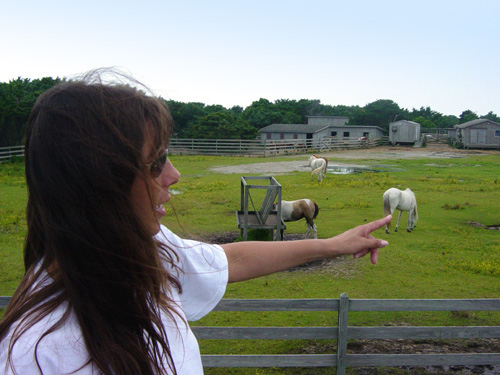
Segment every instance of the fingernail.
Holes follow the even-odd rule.
[[[388,241],[384,240],[381,240],[380,246],[383,247],[387,246],[389,244]]]

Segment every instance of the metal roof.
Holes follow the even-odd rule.
[[[299,124],[272,124],[258,130],[261,133],[317,133],[325,129],[342,129],[346,130],[356,128],[374,129],[378,129],[385,133],[386,131],[378,126],[368,125],[321,125]]]
[[[321,125],[299,124],[272,124],[267,126],[260,129],[259,132],[280,132],[284,133],[288,132],[293,133],[316,133],[320,131],[329,127],[329,125]]]
[[[470,126],[477,125],[486,122],[488,122],[494,125],[500,126],[500,124],[495,122],[488,119],[476,119],[465,123],[459,124],[454,126],[454,128],[466,128]]]

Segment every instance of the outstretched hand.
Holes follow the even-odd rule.
[[[390,215],[386,217],[351,229],[331,239],[335,239],[337,251],[342,254],[353,254],[355,259],[362,257],[369,253],[373,264],[377,264],[378,252],[379,248],[382,248],[388,245],[388,242],[384,240],[374,238],[371,234],[374,231],[384,226],[390,222],[393,217]]]

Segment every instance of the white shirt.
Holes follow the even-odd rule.
[[[178,303],[181,317],[191,321],[199,319],[211,311],[223,296],[228,280],[228,264],[224,251],[220,246],[207,244],[195,241],[181,239],[163,226],[157,238],[176,251],[179,257],[179,266],[184,272],[177,275],[182,286],[182,295],[173,288],[172,299]],[[73,374],[78,375],[97,375],[101,374],[92,364],[82,367],[88,359],[88,355],[79,326],[72,313],[63,326],[41,340],[37,349],[37,358],[44,375],[53,375]],[[174,314],[175,322],[166,314],[161,314],[178,374],[189,375],[202,374],[203,372],[198,344],[189,326]],[[14,345],[12,355],[12,362],[18,375],[39,374],[35,356],[35,346],[44,332],[60,319],[66,308],[65,303],[51,314],[27,330]],[[8,351],[12,329],[0,344],[0,375],[13,375],[10,366],[6,367]]]

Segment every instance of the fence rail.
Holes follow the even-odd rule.
[[[323,311],[338,312],[338,326],[326,327],[212,327],[196,326],[191,328],[199,340],[212,339],[233,339],[244,340],[248,339],[273,340],[281,339],[288,340],[296,339],[337,340],[337,352],[331,354],[277,355],[202,355],[203,367],[336,367],[337,375],[345,375],[347,367],[405,366],[500,365],[500,353],[416,354],[347,354],[347,341],[353,339],[467,339],[500,338],[500,326],[434,327],[412,327],[406,326],[376,327],[370,326],[348,327],[348,312],[361,311],[500,311],[500,299],[349,299],[345,292],[337,299],[280,299],[276,300],[248,299],[223,299],[213,311]],[[5,308],[11,297],[0,297],[0,308]]]
[[[345,138],[341,140],[329,137],[325,137],[319,140],[309,140],[295,139],[266,141],[254,140],[214,139],[178,139],[174,138],[170,140],[169,151],[174,154],[190,154],[221,155],[265,157],[292,154],[297,154],[309,152],[322,152],[341,149],[351,149],[375,147],[384,144],[388,144],[387,137],[373,139]],[[0,161],[3,159],[9,159],[15,156],[24,156],[24,146],[0,147]]]
[[[11,159],[13,157],[20,157],[24,156],[24,146],[12,146],[10,147],[0,147],[0,161],[5,160]]]

